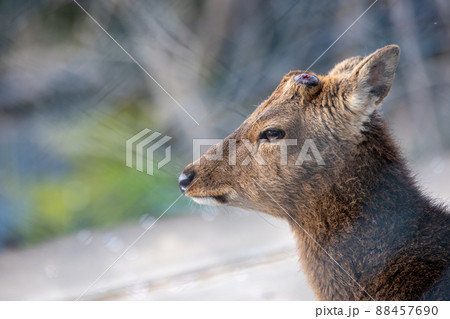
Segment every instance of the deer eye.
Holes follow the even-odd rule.
[[[270,142],[280,139],[281,139],[285,136],[285,132],[283,130],[275,129],[270,129],[263,131],[260,135],[260,139],[264,140],[268,140]]]

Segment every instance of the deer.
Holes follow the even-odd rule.
[[[231,206],[264,213],[286,220],[292,230],[299,256],[300,263],[316,298],[322,300],[450,300],[450,215],[443,204],[438,204],[423,193],[409,169],[380,112],[380,105],[391,89],[400,56],[400,48],[396,45],[388,45],[364,57],[358,56],[349,58],[339,63],[324,76],[308,71],[292,71],[286,74],[274,91],[236,130],[185,168],[177,181],[182,193],[199,204]]]

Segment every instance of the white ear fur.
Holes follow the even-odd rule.
[[[393,82],[397,65],[399,60],[400,48],[396,45],[390,45],[376,51],[362,60],[353,70],[348,79],[351,83],[352,91],[350,95],[349,104],[350,108],[366,117],[370,116],[376,108],[388,94]]]
[[[328,75],[331,76],[347,76],[352,73],[353,69],[365,58],[360,56],[356,56],[347,59],[335,65],[333,69],[329,71]]]

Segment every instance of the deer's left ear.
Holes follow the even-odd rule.
[[[378,50],[365,58],[355,66],[348,79],[352,88],[350,95],[350,107],[357,111],[366,113],[371,113],[382,101],[387,95],[393,83],[396,68],[399,60],[400,48],[396,45],[389,45]]]

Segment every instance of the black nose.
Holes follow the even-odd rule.
[[[187,169],[179,176],[178,181],[179,187],[182,193],[184,194],[187,190],[190,184],[191,184],[195,177],[195,172],[193,168],[191,167],[188,169]]]

